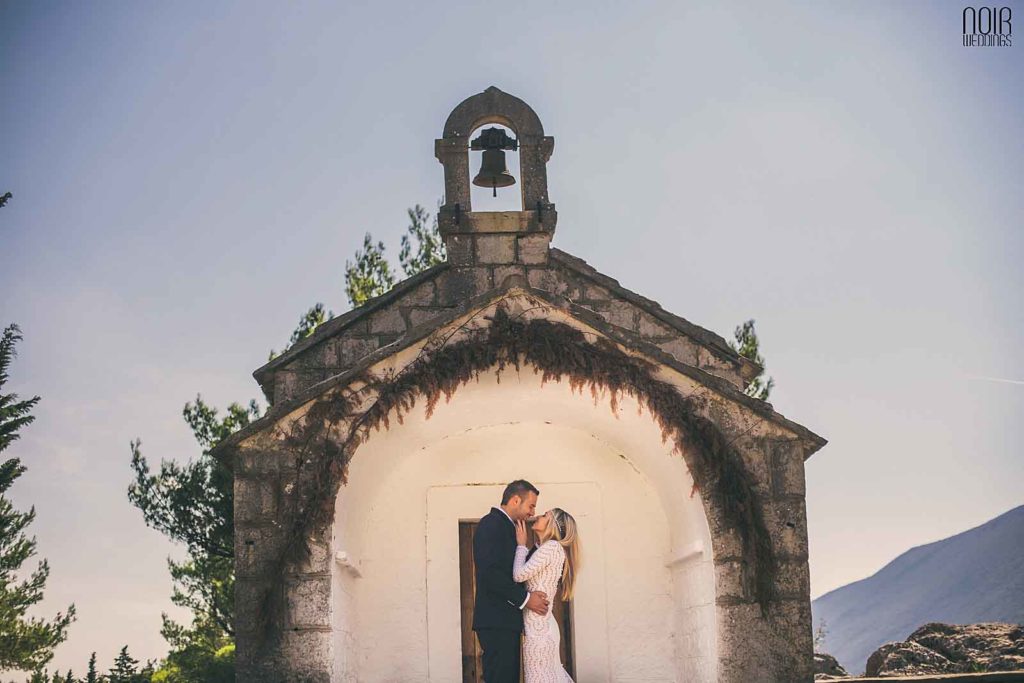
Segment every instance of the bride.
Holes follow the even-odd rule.
[[[572,516],[557,507],[536,518],[532,528],[537,534],[538,548],[527,560],[527,547],[528,533],[524,521],[516,522],[517,545],[513,567],[513,579],[517,582],[526,582],[528,591],[541,591],[553,597],[561,579],[561,600],[571,600],[580,565],[579,557],[580,553],[576,522]],[[523,659],[525,683],[572,683],[572,679],[561,665],[559,654],[559,629],[552,611],[542,616],[528,610],[524,610],[524,632]]]

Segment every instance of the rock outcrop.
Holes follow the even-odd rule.
[[[915,630],[906,641],[887,643],[870,655],[867,661],[865,675],[869,677],[923,675],[1024,670],[1024,626],[998,623],[986,623],[967,625],[954,625],[939,623],[929,623]]]
[[[851,673],[860,673],[868,656],[885,643],[902,640],[921,625],[935,622],[961,624],[998,623],[1024,623],[1024,504],[978,527],[937,542],[914,548],[901,555],[871,577],[842,587],[816,599],[812,604],[815,631],[825,626],[826,633],[820,649],[831,654]]]
[[[849,677],[848,673],[838,662],[833,656],[825,653],[814,653],[814,668],[815,680],[832,680]]]

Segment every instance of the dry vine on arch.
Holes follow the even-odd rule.
[[[684,396],[671,384],[655,377],[656,365],[629,355],[603,337],[592,343],[579,328],[541,318],[521,320],[499,306],[487,326],[468,328],[459,340],[427,349],[398,373],[379,376],[366,372],[349,384],[360,388],[335,391],[319,398],[286,438],[299,466],[286,541],[271,572],[272,583],[264,592],[258,610],[260,632],[267,637],[284,612],[284,577],[288,568],[310,560],[309,532],[330,522],[338,490],[346,480],[348,463],[357,448],[373,431],[388,428],[392,417],[400,422],[422,397],[429,418],[442,396],[448,401],[459,387],[493,369],[500,376],[505,367],[531,365],[542,373],[542,382],[567,380],[574,391],[588,388],[596,401],[601,391],[608,391],[612,410],[616,411],[619,395],[633,396],[643,408],[648,409],[661,428],[663,441],[672,440],[676,454],[686,450],[693,456],[689,465],[696,484],[722,512],[725,523],[739,532],[745,564],[753,570],[754,596],[765,614],[773,597],[777,564],[757,493],[738,451],[712,421],[705,416],[705,398],[693,394]]]

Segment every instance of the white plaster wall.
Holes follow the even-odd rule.
[[[427,421],[419,406],[404,422],[374,435],[357,451],[336,504],[333,550],[348,553],[362,577],[335,565],[333,624],[337,680],[370,682],[461,681],[459,622],[457,520],[479,518],[498,502],[506,481],[527,478],[541,489],[539,508],[564,507],[580,521],[584,558],[576,602],[578,681],[714,681],[716,675],[714,581],[709,533],[699,494],[691,494],[692,481],[681,457],[670,454],[656,424],[627,397],[613,416],[606,399],[571,393],[567,385],[551,382],[543,386],[531,369],[505,371],[499,384],[491,373],[462,388]]]

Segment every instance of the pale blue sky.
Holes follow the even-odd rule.
[[[443,180],[432,149],[447,114],[460,100],[493,84],[530,102],[557,143],[548,173],[560,220],[554,243],[673,311],[725,336],[744,318],[756,318],[779,410],[831,440],[807,465],[813,595],[870,574],[908,547],[957,533],[1024,502],[1024,361],[1022,182],[1022,46],[962,48],[958,2],[833,2],[720,4],[527,2],[510,5],[411,3],[100,3],[0,2],[0,190],[15,194],[0,216],[0,324],[19,322],[25,335],[9,386],[26,395],[41,394],[36,421],[11,451],[30,467],[11,493],[16,505],[38,509],[33,531],[52,569],[43,615],[75,602],[80,615],[54,663],[81,672],[91,650],[108,666],[122,644],[141,658],[163,655],[159,613],[173,610],[165,558],[173,549],[127,501],[129,441],[139,435],[150,459],[197,454],[179,411],[198,392],[217,406],[259,395],[250,373],[285,343],[300,314],[317,300],[344,311],[343,266],[368,230],[386,243],[394,261],[409,204],[435,205]]]

